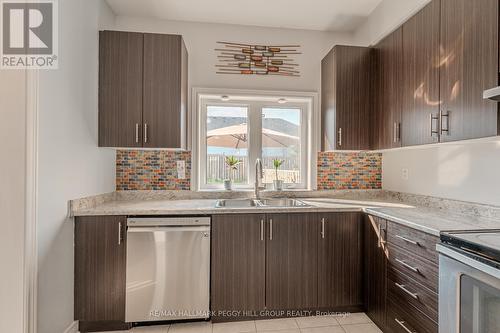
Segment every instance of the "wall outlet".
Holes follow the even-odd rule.
[[[186,165],[184,160],[178,160],[177,163],[177,178],[180,179],[185,179],[186,177]]]
[[[407,168],[402,168],[401,171],[401,178],[404,180],[408,180],[409,178],[409,169]]]

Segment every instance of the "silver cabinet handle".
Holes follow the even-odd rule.
[[[324,240],[325,236],[325,218],[322,218],[321,221],[321,236]]]
[[[339,128],[338,131],[338,145],[341,146],[342,146],[342,128]]]
[[[148,141],[148,126],[146,122],[144,125],[144,143],[147,143]]]
[[[399,326],[400,325],[406,332],[411,333],[416,333],[416,331],[413,331],[408,328],[405,326],[406,322],[401,320],[398,320],[396,317],[395,320]]]
[[[261,235],[261,241],[265,240],[264,239],[264,219],[261,219],[260,224],[261,222],[261,227],[260,225],[261,229],[260,231]]]
[[[399,235],[396,235],[395,237],[400,239],[408,243],[418,246],[420,246],[420,244],[416,241],[414,241]]]
[[[120,221],[118,224],[118,245],[121,245],[121,237],[122,231],[121,233],[122,225]]]
[[[396,122],[394,122],[393,129],[393,142],[396,143],[398,142],[398,126]]]
[[[269,220],[270,226],[270,236],[269,234],[270,238],[268,239],[273,240],[273,220],[271,219]]]
[[[449,135],[449,129],[450,111],[447,111],[446,115],[441,112],[440,113],[440,135],[443,135],[443,133],[446,133],[446,135]],[[446,118],[446,128],[444,127],[443,122],[443,118]]]
[[[138,143],[139,143],[139,125],[137,122],[135,125],[135,142]]]
[[[398,142],[401,142],[402,138],[401,137],[401,124],[399,121],[397,124],[397,134]]]
[[[431,113],[430,116],[430,131],[431,131],[430,135],[432,138],[435,134],[439,135],[439,131],[438,129],[434,130],[434,120],[438,121],[437,122],[438,125],[439,123],[439,115],[436,115],[436,116]]]
[[[402,260],[395,258],[396,262],[400,263],[400,264],[416,273],[419,273],[419,269],[408,264]]]
[[[414,299],[418,299],[418,294],[412,292],[407,289],[406,288],[405,286],[398,283],[395,283],[396,286],[407,294],[414,298]]]

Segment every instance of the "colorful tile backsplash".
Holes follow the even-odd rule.
[[[191,152],[179,151],[151,150],[117,150],[116,155],[116,191],[139,190],[190,190],[191,166]],[[177,168],[177,161],[184,160],[186,168],[185,173],[185,179],[178,179]]]
[[[382,154],[369,152],[318,152],[317,173],[317,184],[318,190],[332,190],[355,189],[381,189],[382,185]]]

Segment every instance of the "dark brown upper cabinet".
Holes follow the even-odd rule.
[[[498,0],[441,0],[441,33],[440,57],[441,107],[441,126],[440,131],[441,141],[451,141],[491,136],[497,135],[497,125],[498,103],[488,100],[483,100],[483,90],[498,86],[499,32],[498,28],[499,12],[499,5]]]
[[[439,45],[440,10],[440,0],[434,0],[411,18],[402,26],[403,42],[403,82],[402,87],[403,91],[402,124],[401,130],[403,146],[407,146],[439,142],[439,116],[441,104],[439,85],[439,66],[440,62]]]
[[[143,34],[137,33],[110,31],[101,31],[100,35],[99,56],[99,146],[110,147],[142,147],[142,118],[143,74]]]
[[[182,37],[177,35],[152,34],[112,31],[101,31],[100,35],[99,114],[99,146],[112,147],[185,148],[187,140],[187,52]]]
[[[266,282],[266,308],[272,310],[303,310],[317,307],[318,293],[318,267],[318,256],[317,236],[319,232],[319,225],[316,214],[312,213],[302,214],[275,214],[267,215]]]
[[[370,148],[370,129],[369,119],[372,106],[370,102],[371,90],[372,58],[371,48],[348,46],[336,46],[322,59],[322,107],[322,150],[365,150]]]
[[[361,213],[320,213],[319,217],[320,223],[320,232],[317,237],[318,245],[318,308],[336,311],[364,311],[363,280],[363,217]]]
[[[224,215],[213,215],[212,220],[212,249],[211,272],[211,309],[215,314],[214,320],[224,320],[223,311],[253,311],[257,312],[265,309],[265,260],[266,256],[265,215],[259,214],[226,214]]]
[[[401,147],[402,143],[401,132],[402,102],[403,89],[402,91],[403,73],[402,74],[403,65],[403,41],[402,28],[399,28],[374,46],[374,79],[375,84],[373,97],[374,99],[373,125],[371,127],[372,143],[371,147],[374,149],[384,149]]]

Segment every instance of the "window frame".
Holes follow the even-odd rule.
[[[231,89],[193,88],[193,102],[196,112],[192,117],[191,138],[191,146],[193,151],[192,166],[192,188],[201,191],[210,191],[223,190],[223,184],[206,184],[207,151],[206,140],[207,128],[206,124],[207,114],[207,106],[225,106],[246,107],[248,120],[248,137],[249,143],[247,176],[248,184],[233,184],[233,190],[248,190],[253,189],[255,176],[254,162],[257,157],[262,158],[262,108],[282,109],[297,108],[301,111],[300,134],[300,183],[294,184],[286,184],[285,189],[290,190],[308,190],[316,187],[316,179],[310,175],[315,174],[319,139],[319,108],[317,103],[318,97],[317,93],[244,91]],[[225,95],[231,96],[230,100],[225,102],[220,99]],[[278,103],[278,98],[286,98],[287,102],[283,104]]]

